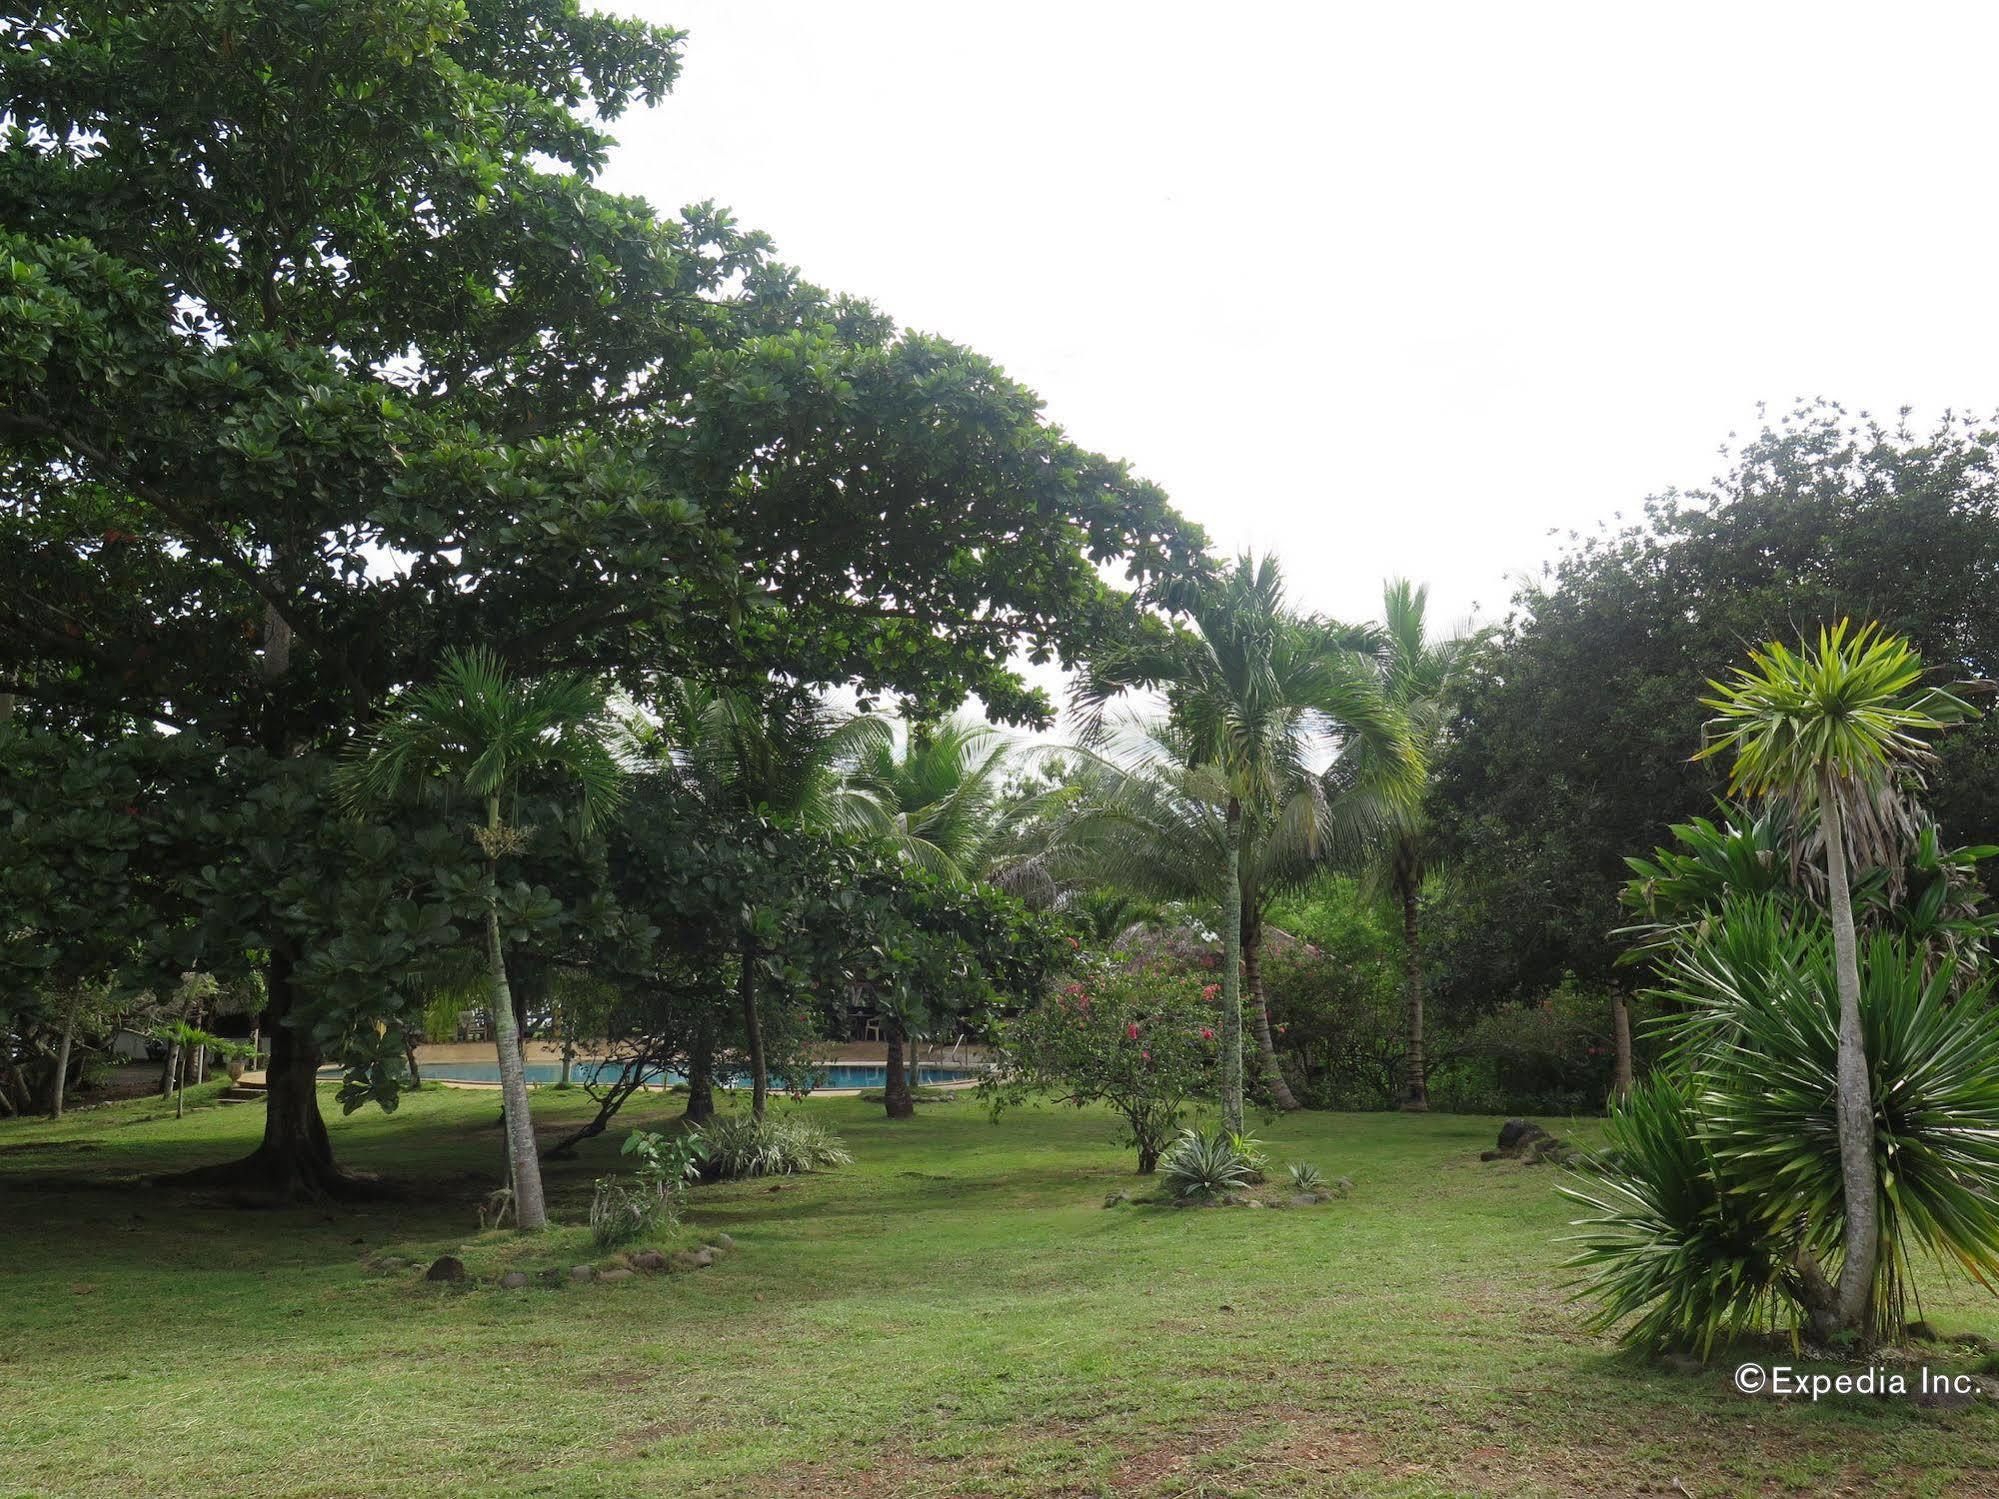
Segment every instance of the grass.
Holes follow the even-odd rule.
[[[1258,1125],[1276,1171],[1301,1158],[1354,1181],[1352,1197],[1306,1209],[1193,1211],[1100,1204],[1135,1182],[1102,1114],[1024,1110],[993,1124],[972,1104],[894,1124],[856,1098],[806,1105],[845,1138],[858,1164],[827,1175],[694,1188],[685,1241],[731,1233],[739,1249],[698,1273],[520,1292],[430,1285],[382,1258],[461,1252],[476,1275],[597,1259],[583,1228],[591,1179],[617,1167],[618,1130],[549,1171],[552,1209],[565,1226],[541,1240],[477,1232],[475,1213],[502,1151],[491,1093],[426,1089],[394,1115],[329,1116],[342,1160],[417,1184],[410,1200],[360,1208],[247,1211],[141,1183],[145,1174],[241,1153],[261,1127],[261,1109],[210,1107],[210,1087],[181,1122],[150,1100],[0,1127],[0,1494],[381,1494],[1028,1495],[1984,1493],[1999,1465],[1999,1422],[1991,1409],[1921,1410],[1904,1401],[1781,1402],[1732,1394],[1727,1368],[1682,1375],[1632,1359],[1580,1329],[1559,1288],[1564,1222],[1551,1169],[1478,1161],[1496,1122],[1455,1116],[1304,1115]],[[1944,1330],[1999,1335],[1999,1304],[1973,1289],[1937,1287],[1923,1309]],[[582,1116],[587,1100],[541,1091],[535,1106],[545,1126]]]

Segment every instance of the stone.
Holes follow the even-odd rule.
[[[570,1280],[577,1282],[587,1282],[593,1279],[596,1273],[592,1266],[585,1264],[579,1264],[571,1267],[568,1273]]]
[[[597,1272],[595,1279],[601,1282],[618,1282],[635,1278],[636,1272],[627,1268],[618,1267]]]
[[[732,1236],[725,1232],[718,1235],[716,1241],[716,1247],[723,1251],[732,1251],[737,1247],[737,1243]]]
[[[1249,1208],[1256,1209],[1264,1208],[1265,1204],[1260,1200],[1254,1197],[1246,1198],[1244,1205]]]
[[[1343,1176],[1336,1179],[1333,1185],[1333,1194],[1341,1198],[1348,1196],[1354,1189],[1354,1184],[1350,1178]]]
[[[1499,1128],[1499,1148],[1509,1152],[1524,1149],[1533,1141],[1547,1135],[1547,1131],[1529,1119],[1508,1119]]]
[[[464,1263],[457,1256],[445,1255],[436,1259],[425,1272],[425,1280],[433,1282],[462,1282],[467,1278]]]
[[[631,1256],[631,1263],[635,1268],[650,1273],[658,1273],[666,1267],[666,1259],[658,1250],[646,1249]]]
[[[702,1267],[704,1262],[698,1259],[696,1255],[689,1251],[682,1250],[674,1253],[671,1257],[671,1265],[674,1270],[684,1272],[691,1271]]]
[[[519,1289],[528,1285],[530,1279],[524,1272],[514,1271],[504,1275],[499,1283],[503,1289]]]
[[[1291,1207],[1303,1207],[1315,1205],[1321,1200],[1317,1194],[1309,1193],[1298,1193],[1292,1195],[1289,1200]]]
[[[1975,1390],[1959,1390],[1955,1388],[1940,1388],[1922,1389],[1918,1382],[1918,1388],[1911,1398],[1913,1404],[1921,1407],[1952,1410],[1967,1408],[1975,1404],[1979,1396]]]
[[[705,1246],[692,1254],[693,1263],[698,1267],[704,1268],[713,1264],[715,1255],[711,1249]]]
[[[1125,1205],[1130,1201],[1129,1195],[1122,1191],[1113,1191],[1106,1196],[1102,1204],[1104,1208],[1109,1209]]]

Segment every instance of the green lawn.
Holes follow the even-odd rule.
[[[854,1168],[802,1180],[696,1189],[690,1234],[736,1236],[738,1251],[698,1273],[551,1289],[444,1288],[376,1266],[379,1256],[462,1250],[475,1272],[592,1258],[575,1228],[534,1244],[476,1232],[475,1205],[501,1148],[493,1094],[437,1089],[333,1126],[342,1160],[412,1182],[410,1201],[360,1209],[250,1211],[139,1183],[140,1174],[240,1153],[262,1125],[260,1108],[202,1108],[177,1122],[155,1102],[106,1106],[58,1124],[0,1123],[0,1493],[338,1495],[458,1492],[561,1495],[1230,1494],[1993,1493],[1999,1482],[1999,1418],[1988,1406],[1950,1413],[1887,1400],[1784,1404],[1732,1394],[1726,1369],[1679,1375],[1630,1359],[1581,1329],[1559,1291],[1562,1223],[1552,1169],[1478,1161],[1495,1122],[1461,1117],[1307,1115],[1266,1126],[1277,1160],[1309,1159],[1356,1182],[1351,1199],[1303,1210],[1102,1208],[1106,1191],[1134,1184],[1101,1114],[1029,1109],[992,1124],[973,1101],[925,1106],[916,1122],[892,1125],[857,1099],[810,1103],[857,1154]],[[592,1177],[614,1168],[617,1133],[549,1174],[557,1218],[580,1223]],[[1999,1303],[1955,1286],[1935,1289],[1924,1309],[1941,1328],[1999,1336]],[[544,1091],[536,1109],[551,1123],[585,1105]]]

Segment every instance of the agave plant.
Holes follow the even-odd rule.
[[[1624,1323],[1623,1340],[1649,1350],[1690,1349],[1705,1357],[1715,1342],[1797,1315],[1782,1215],[1734,1184],[1701,1136],[1690,1087],[1662,1075],[1636,1086],[1609,1116],[1604,1150],[1581,1161],[1561,1192],[1588,1211],[1571,1241],[1578,1247],[1566,1264],[1578,1272],[1573,1295],[1595,1302],[1588,1321],[1600,1329]]]
[[[1160,1161],[1159,1170],[1173,1196],[1185,1201],[1221,1201],[1229,1198],[1258,1179],[1255,1166],[1238,1147],[1240,1137],[1224,1129],[1206,1133],[1190,1128],[1182,1132]]]
[[[1288,1175],[1294,1191],[1301,1193],[1316,1193],[1326,1189],[1326,1181],[1321,1170],[1314,1163],[1292,1163],[1288,1168]]]

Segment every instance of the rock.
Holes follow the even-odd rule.
[[[1936,1388],[1924,1389],[1919,1387],[1911,1398],[1913,1404],[1922,1407],[1940,1409],[1963,1409],[1973,1406],[1979,1397],[1976,1389]]]
[[[674,1253],[671,1257],[670,1264],[674,1270],[684,1272],[702,1268],[705,1262],[689,1251],[683,1250]]]
[[[500,1286],[505,1289],[519,1289],[528,1285],[530,1279],[524,1272],[514,1271],[508,1273],[501,1278]]]
[[[725,1232],[717,1235],[716,1247],[723,1251],[732,1251],[737,1247],[737,1243],[732,1236]]]
[[[1354,1189],[1354,1184],[1350,1178],[1343,1176],[1336,1179],[1333,1185],[1333,1195],[1345,1199]]]
[[[1122,1191],[1114,1191],[1106,1195],[1102,1205],[1106,1209],[1114,1208],[1129,1203],[1130,1199],[1128,1194]]]
[[[433,1282],[463,1282],[466,1278],[466,1271],[462,1260],[453,1255],[444,1255],[435,1260],[426,1271],[425,1280]]]
[[[595,1278],[601,1282],[617,1282],[635,1278],[635,1272],[631,1269],[619,1267],[598,1272]]]
[[[579,1264],[571,1267],[568,1273],[569,1279],[576,1282],[590,1282],[597,1274],[592,1266],[585,1264]]]
[[[1260,1209],[1266,1207],[1265,1203],[1254,1197],[1246,1198],[1244,1205],[1249,1208],[1256,1209]]]
[[[1304,1207],[1314,1205],[1321,1200],[1317,1194],[1309,1193],[1298,1193],[1292,1195],[1289,1200],[1291,1207]]]
[[[704,1268],[713,1264],[715,1255],[711,1249],[705,1246],[699,1250],[694,1252],[692,1256],[693,1263],[698,1267]]]
[[[658,1250],[648,1249],[639,1252],[631,1257],[631,1262],[635,1268],[650,1273],[656,1273],[666,1268],[666,1259]]]
[[[1497,1144],[1502,1152],[1518,1152],[1528,1147],[1534,1139],[1547,1137],[1547,1131],[1539,1125],[1527,1120],[1515,1118],[1505,1122],[1500,1130]]]

